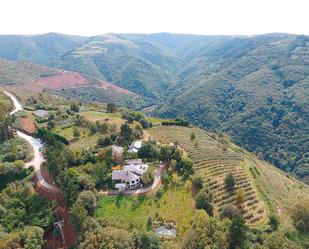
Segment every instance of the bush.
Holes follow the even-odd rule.
[[[225,184],[228,191],[233,191],[234,187],[236,183],[234,177],[232,173],[231,173],[227,175],[225,179]]]
[[[269,220],[268,224],[270,225],[273,230],[274,231],[278,229],[279,225],[279,221],[277,217],[278,216],[276,216],[272,214],[272,215],[269,216]]]
[[[195,199],[196,203],[196,208],[200,209],[204,209],[208,214],[208,215],[213,216],[213,215],[212,194],[208,189],[204,187],[204,188],[200,190]]]
[[[228,204],[230,205],[223,206],[222,211],[220,215],[220,216],[221,219],[226,218],[230,218],[228,219],[232,220],[239,216],[242,216],[242,214],[240,210],[232,205],[233,204]]]
[[[108,103],[107,106],[107,112],[112,113],[116,112],[117,111],[117,107],[116,107],[115,103]]]
[[[170,126],[172,125],[179,126],[185,126],[185,127],[189,126],[189,122],[186,121],[180,118],[177,118],[173,121],[164,121],[163,120],[162,125]]]
[[[203,188],[203,184],[204,184],[203,180],[201,176],[194,176],[192,180],[193,188],[196,190],[194,191],[198,191],[202,189]]]
[[[40,128],[38,128],[37,132],[37,136],[48,143],[53,144],[55,140],[59,141],[66,145],[69,145],[69,141],[64,137],[60,135],[44,129]]]

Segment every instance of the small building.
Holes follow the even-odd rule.
[[[45,110],[39,109],[40,110],[36,110],[35,113],[36,116],[41,118],[45,118],[48,117],[49,113],[49,112]]]
[[[120,146],[113,145],[112,148],[112,160],[117,163],[121,163],[124,159],[124,148]]]
[[[129,145],[128,153],[137,153],[142,146],[142,142],[141,140],[137,140],[137,141],[132,142],[130,146]]]
[[[141,177],[136,174],[128,170],[114,170],[112,173],[112,180],[118,183],[122,183],[126,184],[126,188],[131,189],[137,188],[140,184],[141,182]]]

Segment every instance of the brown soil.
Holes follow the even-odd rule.
[[[45,88],[51,89],[55,89],[55,90],[59,89],[75,87],[88,84],[88,82],[86,78],[80,74],[73,72],[65,72],[54,75],[40,78],[36,80],[24,83],[24,84],[18,86],[17,88],[27,89],[28,90],[36,92],[42,92]]]
[[[74,72],[63,72],[50,76],[42,77],[33,81],[27,82],[23,84],[17,85],[14,87],[17,89],[24,89],[35,92],[41,92],[45,89],[53,89],[55,90],[73,88],[90,84],[88,80],[81,74]],[[96,86],[99,88],[106,90],[112,90],[122,94],[134,95],[133,93],[127,90],[112,84],[106,81],[99,80]]]
[[[36,133],[36,127],[32,120],[27,116],[23,116],[22,118],[21,116],[21,124],[22,130],[29,134],[33,134]]]
[[[100,83],[99,88],[101,88],[106,90],[110,89],[115,91],[119,93],[133,95],[133,93],[131,91],[121,88],[106,81],[101,81],[101,85]]]
[[[69,222],[69,210],[65,206],[63,193],[59,192],[55,193],[45,189],[36,184],[36,192],[42,196],[44,196],[50,200],[54,201],[56,205],[55,213],[59,220],[64,220],[63,227],[63,231],[65,240],[64,244],[60,236],[56,236],[52,228],[51,231],[47,231],[44,236],[45,242],[44,248],[49,249],[68,248],[72,246],[76,243],[76,233],[73,226]],[[44,177],[47,176],[46,181],[53,183],[52,177],[46,170],[43,171]],[[35,179],[36,183],[38,181]]]

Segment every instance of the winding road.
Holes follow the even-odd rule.
[[[41,151],[43,144],[41,140],[28,135],[20,131],[17,131],[17,136],[27,141],[31,146],[33,150],[33,159],[29,162],[26,163],[26,167],[33,166],[35,171],[38,182],[40,186],[51,192],[56,193],[60,192],[60,189],[50,184],[46,181],[44,179],[41,168],[44,158],[43,154]],[[3,91],[12,101],[14,105],[14,110],[10,112],[10,116],[24,109],[17,99],[12,93],[5,91]]]
[[[43,161],[44,163],[44,158],[43,154],[41,150],[44,145],[40,139],[30,136],[20,131],[17,131],[17,136],[27,141],[31,146],[33,150],[34,154],[33,159],[29,162],[26,163],[26,167],[34,166],[35,171],[38,182],[40,186],[53,193],[58,193],[62,191],[60,189],[48,183],[44,178],[41,168]],[[153,184],[151,186],[144,188],[132,190],[125,190],[122,194],[129,195],[143,195],[152,193],[157,191],[161,184],[162,174],[166,165],[162,164],[159,167],[155,175]],[[11,92],[3,91],[12,101],[14,105],[14,110],[10,112],[10,116],[20,111],[24,109],[17,99]],[[115,195],[119,194],[119,190],[109,190],[107,191],[100,191],[101,194],[108,195]]]

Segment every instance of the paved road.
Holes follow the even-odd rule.
[[[45,181],[42,173],[41,168],[44,158],[43,153],[39,151],[43,146],[43,144],[40,139],[35,138],[24,133],[20,131],[17,131],[17,135],[21,138],[27,141],[31,146],[33,150],[34,154],[33,158],[31,161],[26,163],[26,167],[33,166],[34,166],[35,171],[38,182],[41,186],[48,190],[52,192],[60,192],[60,189],[52,185]],[[10,97],[13,102],[14,106],[14,110],[9,114],[12,115],[21,110],[23,110],[22,106],[14,95],[6,91],[4,91],[5,94],[9,97]]]

